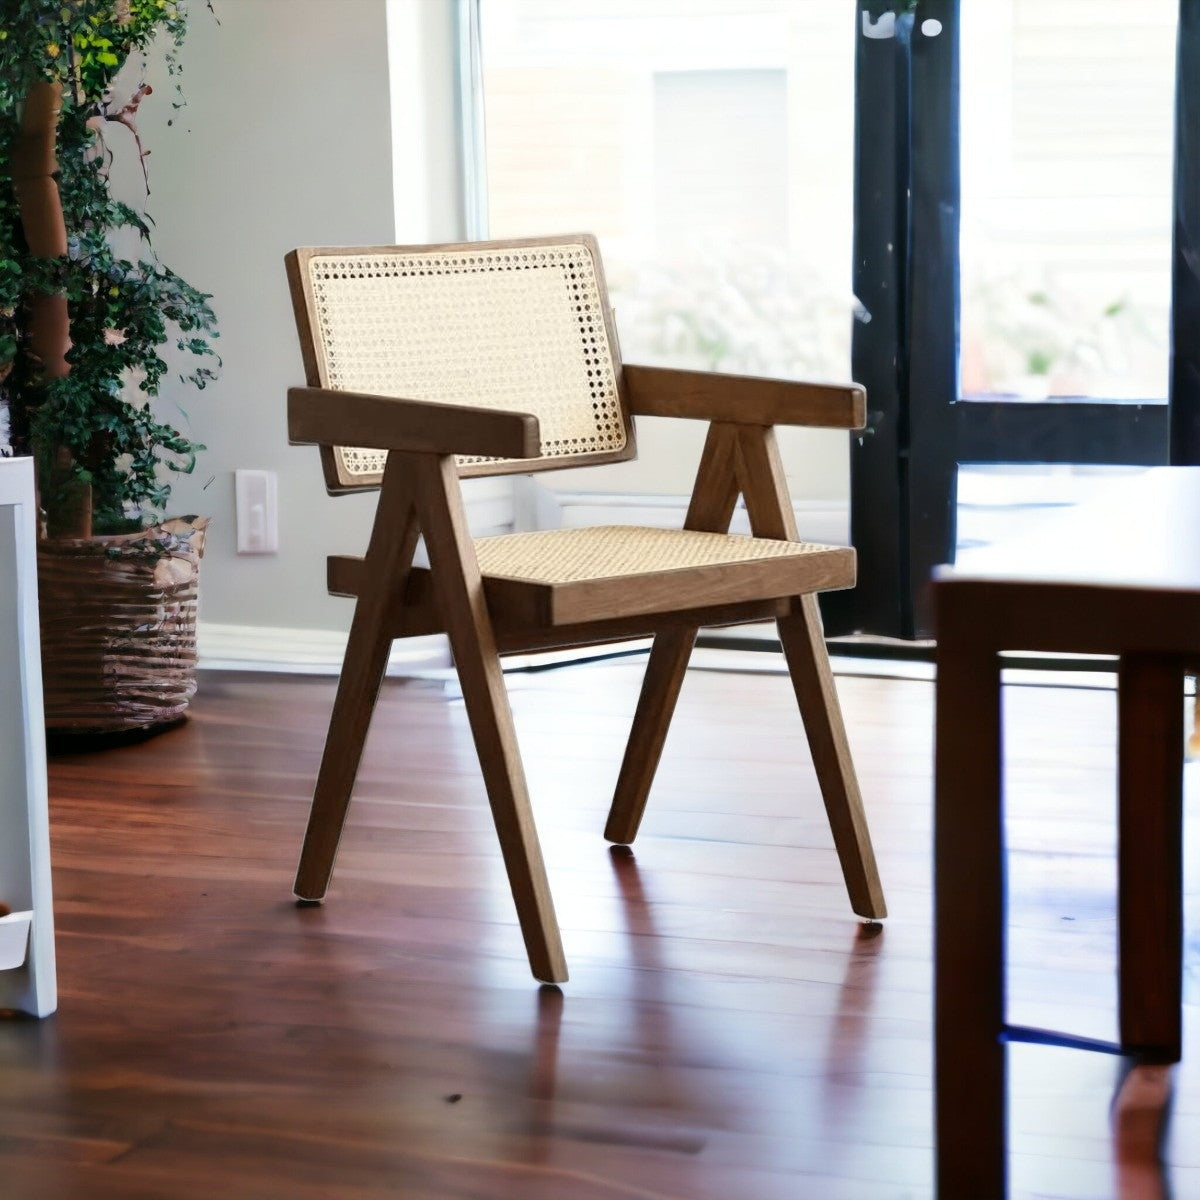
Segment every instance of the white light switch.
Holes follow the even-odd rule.
[[[235,473],[237,548],[238,554],[272,554],[278,552],[277,477],[274,471],[237,469]]]

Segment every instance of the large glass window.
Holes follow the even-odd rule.
[[[627,353],[730,369],[805,372],[845,378],[848,366],[853,51],[847,14],[832,22],[819,18],[826,5],[788,0],[714,0],[700,9],[690,0],[485,0],[481,6],[490,236],[499,237],[585,227],[602,238]]]
[[[810,0],[557,0],[483,0],[480,5],[489,237],[587,230],[600,237],[624,356],[628,361],[800,378],[850,378],[854,13],[845,6]],[[798,496],[844,499],[849,484],[845,435],[789,430],[784,459]],[[632,486],[645,490],[687,491],[693,459],[676,452],[681,434],[640,423],[644,472]]]
[[[1136,4],[1082,4],[1074,0],[992,0],[961,5],[961,394],[1029,398],[1078,396],[1166,401],[1168,381],[1176,0],[1141,0]]]
[[[1077,398],[1166,402],[1168,392],[1174,103],[1177,0],[1147,0],[1135,5],[1081,5],[1065,0],[993,0],[961,6],[961,231],[961,395],[973,399],[1035,400]],[[963,466],[958,477],[958,548],[1012,536],[1042,521],[1049,510],[1078,502],[1131,467],[1028,464]]]

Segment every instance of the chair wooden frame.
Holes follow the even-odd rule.
[[[366,556],[329,559],[330,592],[356,597],[354,616],[295,884],[301,900],[319,901],[326,892],[369,724],[393,639],[437,632],[448,634],[532,973],[543,982],[565,982],[567,970],[501,670],[500,655],[654,635],[647,671],[604,834],[610,841],[627,844],[636,836],[696,635],[700,627],[775,619],[803,719],[852,908],[865,919],[881,919],[887,912],[824,642],[815,593],[853,584],[854,551],[844,547],[810,547],[800,588],[795,561],[767,560],[569,582],[514,580],[482,573],[464,512],[456,455],[499,456],[538,469],[539,421],[533,414],[356,393],[322,387],[311,346],[306,303],[294,252],[288,263],[310,385],[288,392],[289,436],[294,443],[378,448],[388,451],[376,517]],[[861,387],[798,383],[619,365],[624,417],[650,415],[709,420],[710,424],[684,529],[725,534],[740,494],[744,497],[754,538],[799,541],[773,426],[793,423],[855,430],[865,422],[865,395]],[[424,538],[430,566],[412,566],[418,535]]]

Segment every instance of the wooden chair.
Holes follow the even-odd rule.
[[[575,236],[442,246],[303,249],[288,254],[287,265],[308,385],[288,392],[290,440],[320,444],[329,493],[381,489],[366,557],[331,557],[327,574],[331,593],[356,597],[356,607],[294,890],[310,902],[325,895],[371,715],[393,639],[444,631],[449,638],[532,971],[540,981],[565,981],[567,973],[501,672],[499,654],[655,636],[605,835],[618,844],[634,839],[698,627],[775,619],[799,701],[852,907],[865,919],[885,916],[885,906],[822,635],[815,593],[854,585],[854,550],[799,542],[772,426],[781,423],[855,429],[865,422],[863,389],[621,365],[595,239]],[[632,415],[702,418],[711,423],[683,530],[624,527],[549,530],[473,540],[465,519],[459,477],[544,470],[629,459],[635,455]],[[744,495],[754,537],[726,533],[739,493]],[[424,538],[430,566],[412,566],[418,535]]]

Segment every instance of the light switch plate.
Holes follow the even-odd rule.
[[[274,471],[238,469],[235,473],[237,548],[238,554],[273,554],[278,552],[277,475]]]

